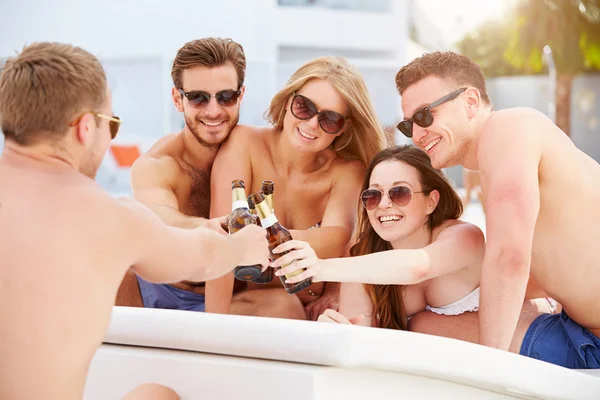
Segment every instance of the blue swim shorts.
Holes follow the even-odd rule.
[[[144,307],[151,308],[172,309],[194,311],[205,312],[205,296],[192,292],[179,289],[167,284],[156,284],[148,282],[136,275],[138,282]]]
[[[520,354],[568,368],[575,369],[600,369],[600,339],[571,319],[563,310],[560,314],[544,314],[535,319],[526,333],[521,346]]]

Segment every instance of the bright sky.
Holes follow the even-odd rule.
[[[429,20],[441,30],[445,40],[450,44],[455,42],[476,27],[487,20],[499,18],[503,17],[505,12],[510,6],[511,0],[416,0],[421,9],[426,13]]]

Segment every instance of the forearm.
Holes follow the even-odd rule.
[[[172,207],[164,205],[160,205],[151,207],[151,208],[167,225],[181,228],[190,229],[201,227],[204,227],[207,220],[203,218],[188,216],[184,214]]]
[[[362,256],[321,260],[321,272],[314,277],[313,281],[340,282],[378,284],[414,284],[423,280],[429,269],[429,257],[426,251],[420,249],[410,250],[391,250]]]
[[[149,239],[141,243],[144,248],[140,251],[141,255],[140,259],[135,262],[134,268],[141,277],[155,283],[165,283],[178,282],[183,280],[204,281],[217,278],[232,270],[235,264],[234,253],[228,236],[221,235],[211,230],[202,228],[196,229],[183,229],[167,226],[148,210],[148,220],[155,219],[154,223],[149,224],[143,229],[150,234]]]
[[[229,313],[233,293],[234,281],[234,277],[233,273],[229,273],[217,279],[206,282],[205,293],[205,311],[210,313],[227,314]]]
[[[480,328],[479,342],[483,345],[504,350],[508,350],[514,335],[525,297],[529,271],[528,265],[524,263],[518,265],[507,262],[500,257],[486,257],[482,268],[480,310],[479,314]]]
[[[321,227],[308,230],[290,230],[292,237],[297,240],[308,242],[319,258],[323,259],[339,257],[343,255],[346,246],[350,239],[350,235],[345,228],[339,227]]]
[[[189,232],[193,239],[188,242],[187,248],[181,249],[182,253],[191,255],[191,258],[187,257],[185,261],[192,266],[192,276],[185,280],[200,281],[207,281],[216,279],[222,277],[233,269],[235,265],[234,254],[229,236],[219,234],[211,230],[203,228],[199,228]]]

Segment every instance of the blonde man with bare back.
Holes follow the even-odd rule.
[[[113,116],[110,94],[102,66],[94,56],[80,48],[58,43],[37,43],[24,48],[20,55],[9,59],[0,77],[0,120],[6,143],[0,159],[0,316],[0,399],[82,399],[88,366],[106,331],[119,285],[129,267],[149,282],[174,282],[186,279],[199,281],[218,278],[240,264],[269,263],[264,228],[250,227],[230,236],[225,236],[208,229],[180,229],[169,227],[149,209],[134,200],[116,200],[100,188],[93,179],[112,138],[117,134],[121,120]],[[135,393],[144,398],[176,398],[173,392],[145,386]]]
[[[563,306],[561,314],[541,314],[524,332],[516,332],[521,341],[521,354],[570,368],[600,368],[600,260],[596,251],[600,228],[600,165],[576,147],[570,139],[544,115],[532,109],[518,108],[495,111],[487,95],[484,77],[479,67],[467,57],[450,52],[424,54],[401,69],[396,76],[396,85],[402,97],[402,108],[406,118],[397,127],[419,147],[428,153],[435,169],[459,165],[469,169],[479,171],[487,215],[486,223],[487,243],[482,269],[480,310],[478,335],[480,344],[504,350],[509,349],[525,297],[553,297]],[[429,323],[431,332],[448,336],[461,336],[470,317],[461,323],[456,316],[453,325],[446,324],[443,319],[431,316],[419,324]]]

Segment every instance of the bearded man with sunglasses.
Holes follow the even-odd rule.
[[[243,97],[246,60],[242,46],[230,39],[216,38],[204,38],[186,43],[176,54],[171,73],[173,81],[172,96],[175,107],[183,114],[185,125],[182,131],[164,136],[133,164],[131,172],[131,184],[134,197],[149,207],[168,225],[184,228],[207,227],[225,235],[222,225],[225,221],[225,217],[209,219],[210,199],[210,176],[213,162],[220,148],[238,122],[240,106]],[[205,282],[184,281],[168,285],[159,285],[148,282],[131,272],[126,275],[117,298],[117,305],[142,307],[207,311],[205,305]]]
[[[131,199],[115,200],[93,180],[112,139],[117,133],[121,120],[112,115],[111,97],[104,70],[96,57],[81,48],[59,43],[35,43],[24,48],[18,56],[9,58],[0,76],[0,120],[6,143],[0,158],[0,316],[0,399],[82,399],[88,367],[108,328],[117,290],[126,272],[130,267],[144,279],[154,282],[176,282],[184,279],[199,280],[215,279],[241,265],[269,263],[265,229],[253,225],[230,236],[223,236],[209,229],[181,229],[169,227],[145,206]],[[136,398],[177,398],[174,393],[158,388],[143,386]]]
[[[600,368],[600,263],[596,250],[600,227],[600,165],[576,147],[570,139],[544,115],[532,109],[518,108],[495,111],[487,94],[484,76],[478,66],[469,58],[452,52],[424,54],[402,68],[396,76],[396,84],[402,99],[402,108],[406,119],[398,124],[398,129],[429,155],[435,169],[458,165],[479,171],[487,215],[486,225],[487,241],[481,281],[481,301],[479,317],[468,315],[449,318],[430,315],[414,321],[412,329],[447,336],[463,338],[469,331],[481,345],[507,350],[513,337],[521,342],[520,354],[570,368]],[[561,314],[540,314],[529,327],[515,333],[524,298],[552,297],[562,305]],[[477,329],[467,329],[472,323]]]

